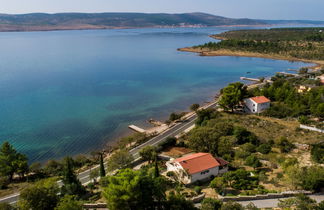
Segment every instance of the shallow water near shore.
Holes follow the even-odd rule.
[[[305,66],[305,63],[255,58],[229,57],[202,57],[192,53],[180,52],[175,49],[200,44],[213,40],[208,35],[238,28],[179,28],[177,29],[137,29],[39,32],[0,33],[0,143],[6,140],[13,144],[18,150],[28,155],[30,162],[57,159],[67,155],[73,155],[99,149],[109,141],[113,141],[120,135],[128,132],[127,125],[132,124],[142,125],[149,118],[165,120],[170,112],[187,110],[191,103],[202,103],[211,99],[226,83],[238,81],[241,76],[255,77],[269,76],[279,71]]]

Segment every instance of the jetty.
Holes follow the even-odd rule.
[[[257,82],[260,82],[260,79],[255,78],[241,77],[240,78],[241,80],[245,80]]]
[[[277,74],[279,74],[289,76],[297,77],[300,75],[298,74],[291,73],[283,72],[277,72]]]
[[[129,125],[128,127],[132,130],[133,130],[140,133],[146,133],[146,130],[143,129],[137,126],[133,125]]]
[[[298,72],[300,71],[296,69],[287,69],[287,71],[291,71]]]

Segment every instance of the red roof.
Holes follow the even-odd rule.
[[[220,158],[214,158],[211,154],[207,153],[194,153],[196,154],[188,155],[174,160],[177,162],[190,174],[193,174],[209,169],[219,166],[222,166],[228,164],[228,162]]]
[[[250,98],[252,100],[256,103],[260,104],[270,102],[270,100],[264,96],[258,96]]]

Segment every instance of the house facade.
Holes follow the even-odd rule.
[[[185,184],[190,184],[195,182],[199,180],[205,180],[218,175],[224,173],[228,171],[228,162],[220,158],[214,158],[211,154],[207,153],[197,153],[189,155],[176,159],[172,159],[166,163],[167,171],[171,171],[174,172],[178,179],[180,181]]]
[[[245,112],[250,113],[260,113],[269,108],[270,106],[270,100],[264,96],[255,96],[257,97],[253,97],[244,99],[244,108]]]

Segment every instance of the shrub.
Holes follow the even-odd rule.
[[[256,150],[261,153],[264,154],[268,154],[271,150],[271,146],[268,144],[261,144]]]
[[[0,180],[0,189],[6,189],[9,183],[9,181],[7,177],[2,177],[1,175]]]
[[[256,146],[251,143],[244,143],[246,144],[242,145],[242,149],[245,151],[252,153],[256,152]]]
[[[250,156],[246,158],[245,164],[254,168],[260,167],[262,165],[258,158],[254,155],[250,155]]]
[[[290,152],[295,146],[291,142],[290,143],[286,137],[280,137],[276,142],[276,144],[279,148],[281,152],[286,153]]]
[[[194,189],[195,192],[199,195],[201,192],[202,188],[199,186],[195,186]]]
[[[311,156],[314,161],[321,164],[324,163],[324,143],[319,143],[321,144],[313,145],[311,151]]]
[[[240,148],[239,149],[235,151],[235,156],[236,158],[240,158],[244,159],[251,155],[251,153],[247,151],[245,151]]]
[[[201,206],[201,210],[219,210],[221,207],[222,206],[222,202],[219,200],[214,199],[210,198],[206,198],[202,201]]]
[[[173,146],[176,144],[177,139],[174,137],[169,137],[164,141],[159,143],[158,146],[158,151],[160,151],[168,147]]]

